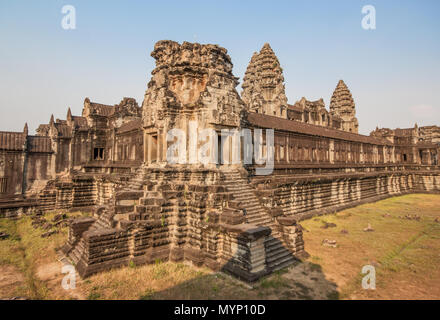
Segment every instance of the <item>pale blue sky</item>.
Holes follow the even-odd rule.
[[[140,105],[155,61],[149,56],[155,42],[162,39],[219,44],[227,49],[234,64],[234,74],[242,79],[247,65],[254,51],[258,51],[265,42],[269,42],[277,55],[284,70],[286,93],[291,104],[303,96],[311,100],[323,98],[328,107],[331,95],[339,79],[343,79],[351,90],[356,103],[361,133],[368,133],[376,127],[410,127],[417,121],[421,125],[440,124],[440,1],[434,0],[411,1],[407,0],[360,1],[354,0],[266,1],[77,1],[40,1],[0,0],[0,130],[21,131],[26,120],[32,133],[40,123],[47,123],[52,113],[58,118],[65,119],[67,107],[71,106],[73,114],[80,114],[84,98],[107,104],[117,104],[124,96],[135,97]],[[367,31],[361,28],[362,7],[369,4],[376,6],[377,29]],[[76,8],[77,30],[63,30],[61,8],[68,3]]]

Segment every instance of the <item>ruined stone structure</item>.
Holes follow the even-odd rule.
[[[156,62],[141,108],[131,97],[114,106],[95,103],[85,98],[82,116],[73,116],[69,108],[66,120],[52,119],[39,127],[35,136],[30,136],[26,125],[22,133],[0,132],[0,215],[12,217],[35,210],[73,209],[92,210],[93,216],[72,221],[63,251],[74,263],[81,276],[130,263],[150,263],[156,260],[186,261],[231,273],[250,282],[286,266],[305,254],[300,220],[395,195],[413,192],[440,192],[438,127],[406,129],[378,129],[367,136],[357,134],[358,126],[353,98],[345,84],[340,80],[330,103],[330,112],[326,108],[323,99],[313,102],[304,98],[292,105],[288,105],[284,90],[284,78],[277,58],[268,44],[252,57],[244,79],[242,97],[237,92],[238,79],[232,73],[232,62],[225,48],[214,45],[159,41],[151,54]],[[273,154],[273,170],[266,175],[258,175],[262,166],[254,153],[251,163],[245,161],[253,147],[267,155]],[[272,146],[268,129],[274,129]],[[203,154],[209,162],[198,161]]]

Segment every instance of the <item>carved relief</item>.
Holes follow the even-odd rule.
[[[188,107],[197,103],[198,107],[193,110],[189,109],[184,117],[188,116],[188,112],[192,113],[191,118],[203,118],[204,125],[213,124],[240,125],[240,113],[244,106],[243,102],[235,89],[239,81],[232,75],[232,64],[226,49],[215,45],[205,45],[185,42],[181,44],[171,41],[159,41],[151,55],[156,59],[156,67],[152,73],[153,77],[148,85],[143,104],[143,119],[145,127],[159,127],[166,126],[168,130],[181,120],[183,115],[182,111]]]
[[[178,99],[183,105],[195,103],[199,98],[201,93],[206,89],[207,79],[207,75],[194,75],[187,74],[183,75],[176,75],[170,76],[170,90],[176,95]]]

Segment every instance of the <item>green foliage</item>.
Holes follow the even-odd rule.
[[[151,300],[153,298],[155,291],[153,289],[149,288],[147,288],[144,292],[144,293],[140,295],[139,300]]]
[[[91,292],[88,296],[87,299],[90,300],[97,300],[101,297],[100,293],[95,292]]]

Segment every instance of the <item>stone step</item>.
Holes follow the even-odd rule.
[[[288,257],[286,257],[281,260],[277,260],[276,263],[272,263],[268,264],[269,269],[270,269],[273,271],[277,271],[288,267],[292,265],[296,262],[296,259],[292,256]]]
[[[267,226],[267,225],[269,221],[267,221],[267,220],[263,218],[264,219],[248,220],[247,219],[247,223],[259,226]]]
[[[234,197],[233,199],[237,201],[250,202],[252,202],[258,204],[260,203],[258,201],[252,193],[246,194],[239,193],[237,192],[232,192],[232,193]]]
[[[268,249],[266,246],[266,258],[271,261],[272,259],[276,259],[282,257],[286,255],[291,255],[290,251],[284,247],[282,243],[278,242],[277,245],[269,247]]]

